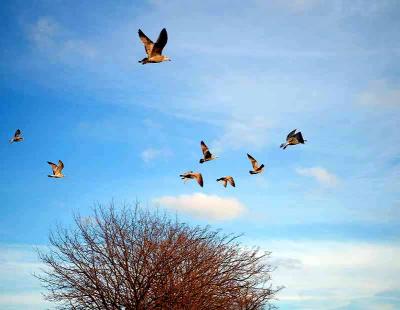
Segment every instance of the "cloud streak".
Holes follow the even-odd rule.
[[[400,271],[400,263],[396,258],[400,253],[400,246],[393,244],[354,242],[319,241],[309,240],[298,241],[280,240],[252,240],[251,244],[261,245],[267,250],[272,252],[272,264],[278,267],[274,274],[274,280],[277,285],[284,284],[286,288],[281,292],[279,299],[283,302],[290,301],[299,305],[299,309],[351,309],[352,304],[376,303],[378,299],[385,298],[387,303],[400,302],[399,285],[397,278]],[[380,309],[378,303],[375,309]]]
[[[168,149],[163,148],[161,149],[151,147],[142,151],[141,156],[142,160],[146,163],[149,163],[161,157],[163,157],[163,158],[171,156],[172,152]]]
[[[296,171],[299,175],[305,176],[312,177],[319,183],[326,186],[333,187],[338,185],[339,181],[338,177],[324,168],[320,167],[313,167],[309,168],[297,168]]]
[[[400,87],[396,87],[392,85],[385,80],[376,80],[369,83],[367,88],[358,95],[357,101],[359,104],[373,106],[400,106]]]

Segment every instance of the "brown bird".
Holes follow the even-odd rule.
[[[204,163],[204,162],[216,159],[217,157],[212,154],[211,153],[208,148],[204,142],[205,141],[201,141],[201,148],[203,153],[203,157],[205,158],[200,159],[199,163]]]
[[[233,178],[234,177],[228,176],[224,176],[226,177],[222,177],[216,180],[218,182],[222,182],[223,186],[226,187],[228,182],[230,183],[232,187],[235,187],[235,182]]]
[[[189,179],[195,179],[202,188],[203,186],[203,178],[201,173],[196,173],[192,171],[187,171],[189,172],[183,173],[184,174],[180,175],[181,179],[185,181]]]
[[[253,170],[248,172],[251,174],[258,174],[262,172],[264,167],[264,165],[263,163],[260,167],[258,163],[251,155],[247,154],[247,156],[251,163],[253,167]]]
[[[48,175],[48,177],[55,178],[62,178],[65,176],[62,173],[64,166],[63,162],[60,160],[59,160],[57,165],[53,163],[48,161],[47,163],[51,166],[53,173],[53,175]]]
[[[10,140],[10,143],[16,142],[20,142],[23,141],[22,133],[21,133],[20,129],[17,129],[14,135]]]
[[[144,45],[147,56],[138,62],[143,64],[151,63],[159,63],[165,61],[172,61],[169,57],[162,55],[162,51],[167,43],[168,39],[167,31],[164,27],[161,31],[157,40],[155,43],[151,40],[139,29],[138,32],[140,38]]]
[[[287,135],[286,141],[287,142],[280,145],[280,148],[286,149],[287,146],[292,145],[303,144],[308,140],[304,140],[301,132],[296,132],[297,129],[295,129],[292,131]]]

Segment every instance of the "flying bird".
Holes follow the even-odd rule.
[[[205,158],[200,159],[199,163],[204,163],[204,162],[216,159],[217,157],[212,154],[211,153],[208,148],[204,141],[201,141],[201,148],[203,153],[203,157]]]
[[[164,27],[161,31],[157,40],[155,43],[151,40],[139,29],[138,32],[140,38],[144,45],[147,56],[138,62],[143,64],[151,63],[159,63],[165,61],[172,61],[168,56],[162,55],[162,51],[167,43],[168,39],[167,31]]]
[[[10,140],[10,143],[16,142],[20,142],[24,140],[23,139],[22,134],[20,129],[17,129],[14,135]]]
[[[218,182],[222,182],[223,186],[226,187],[228,182],[230,183],[232,187],[235,187],[235,182],[233,178],[234,177],[228,176],[224,176],[226,177],[222,177],[216,180]]]
[[[250,161],[252,165],[253,169],[253,170],[248,172],[251,174],[258,174],[262,172],[264,168],[264,164],[263,163],[260,167],[257,161],[249,154],[247,154],[247,156]]]
[[[181,179],[185,181],[189,179],[195,179],[202,188],[203,186],[203,178],[201,173],[198,173],[191,171],[184,173],[181,176],[180,174]]]
[[[48,161],[47,163],[51,166],[53,173],[52,175],[48,175],[48,177],[55,178],[62,178],[65,176],[62,173],[64,166],[63,162],[60,160],[59,160],[57,165],[53,163]]]
[[[292,145],[303,144],[308,140],[304,140],[301,132],[296,132],[297,129],[294,129],[287,135],[286,142],[280,145],[280,148],[286,149],[287,146]]]

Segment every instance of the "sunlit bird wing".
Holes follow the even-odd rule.
[[[204,142],[205,141],[201,141],[201,147],[203,154],[205,158],[211,158],[211,154],[208,148]]]
[[[138,33],[140,38],[144,45],[146,53],[148,56],[149,57],[151,56],[154,45],[153,41],[148,38],[141,30],[140,28],[138,31]]]
[[[229,183],[234,187],[235,187],[235,182],[233,178],[233,177],[228,176],[227,178],[226,178]]]
[[[258,162],[249,154],[247,154],[248,157],[252,165],[254,170],[257,170],[259,167]]]
[[[197,181],[200,186],[203,187],[203,178],[201,173],[197,173],[193,174],[193,175]]]
[[[291,131],[287,136],[287,140],[293,136],[294,136],[295,133],[297,129],[295,129]]]
[[[58,167],[57,165],[53,163],[48,161],[47,163],[51,166],[53,173],[54,175],[57,171]]]
[[[58,162],[58,172],[61,172],[63,170],[64,166],[63,162],[60,160]]]

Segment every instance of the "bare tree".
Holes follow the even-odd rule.
[[[124,208],[117,212],[112,204],[108,207],[95,207],[93,218],[74,216],[76,228],[68,229],[58,227],[50,236],[50,248],[48,252],[40,252],[39,256],[46,266],[38,277],[48,290],[45,298],[58,303],[60,309],[197,309],[231,309],[244,310],[269,309],[273,307],[270,302],[280,288],[272,288],[270,281],[271,266],[265,262],[270,253],[260,253],[259,249],[244,250],[238,242],[238,236],[224,235],[219,231],[214,231],[207,227],[192,227],[175,219],[171,220],[167,215],[142,210],[137,206],[133,209]]]

